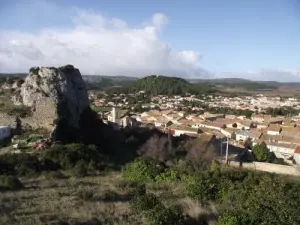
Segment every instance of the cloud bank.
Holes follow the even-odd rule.
[[[243,73],[225,73],[219,74],[219,77],[226,78],[230,77],[231,78],[243,78],[255,81],[269,81],[290,82],[300,82],[300,71],[296,70],[278,69],[262,69],[258,71],[250,71]]]
[[[170,48],[167,43],[160,40],[159,35],[169,22],[169,18],[160,12],[155,14],[139,27],[132,27],[128,26],[127,22],[119,18],[107,18],[98,12],[92,10],[73,8],[66,10],[62,10],[57,7],[46,2],[42,4],[31,4],[28,8],[32,12],[41,12],[45,11],[47,15],[56,19],[60,17],[68,19],[70,26],[60,27],[55,25],[46,27],[33,32],[23,32],[16,30],[0,30],[0,72],[22,72],[26,71],[33,66],[58,66],[66,64],[72,64],[79,68],[83,74],[141,76],[152,74],[161,74],[173,76],[178,76],[186,78],[197,77],[206,77],[210,74],[199,66],[201,58],[200,53],[191,50],[175,51]],[[23,10],[23,14],[30,16],[30,12]]]

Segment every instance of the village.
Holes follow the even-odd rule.
[[[299,100],[292,98],[287,98],[283,100],[279,97],[267,97],[261,94],[253,96],[237,97],[232,98],[219,96],[202,96],[203,98],[199,99],[195,96],[190,96],[186,97],[176,96],[171,97],[165,96],[156,96],[151,98],[151,102],[145,105],[141,101],[142,110],[138,111],[127,101],[128,95],[123,94],[119,95],[114,95],[108,103],[104,97],[99,99],[95,94],[91,93],[89,97],[93,105],[99,108],[106,107],[106,110],[100,111],[98,113],[104,122],[111,125],[116,129],[129,126],[131,127],[144,126],[155,128],[175,136],[186,135],[194,137],[200,137],[210,135],[218,139],[228,141],[230,147],[243,149],[247,148],[246,143],[250,143],[254,146],[263,142],[267,145],[271,152],[274,152],[277,158],[282,158],[287,164],[300,166],[300,115],[274,116],[266,114],[265,108],[269,108],[292,107],[299,110],[300,104]],[[244,110],[255,111],[250,116],[221,113],[212,113],[204,110],[203,108],[195,106],[194,102],[204,102],[211,107],[240,109]],[[145,95],[141,92],[136,95]]]

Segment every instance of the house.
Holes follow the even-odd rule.
[[[172,124],[172,121],[167,118],[163,116],[159,116],[157,117],[153,117],[154,125],[157,127],[162,127],[166,128],[168,126]]]
[[[127,110],[122,110],[119,108],[113,107],[111,112],[108,114],[107,119],[108,120],[107,123],[111,125],[116,129],[118,129],[121,127],[132,126],[136,126],[137,124],[137,120],[129,116],[129,111]]]
[[[300,166],[300,146],[297,146],[294,152],[294,156],[293,157],[297,165]]]
[[[204,122],[201,123],[199,127],[203,127],[208,128],[214,130],[221,131],[222,128],[226,128],[226,125],[225,124],[221,124],[217,123],[204,121]]]
[[[270,124],[267,129],[267,134],[272,135],[279,135],[282,129],[280,125],[276,124]]]
[[[209,121],[213,121],[217,119],[218,118],[224,118],[224,115],[222,114],[213,114],[205,112],[204,114],[199,116],[201,119]]]
[[[231,128],[227,127],[229,128],[224,128],[219,131],[227,137],[230,138],[232,138],[233,134],[237,132],[238,131],[240,130],[233,128]]]
[[[222,118],[218,118],[213,122],[216,123],[223,124],[227,127],[233,128],[234,126],[235,124],[237,128],[237,126],[238,126],[235,119],[228,119]]]
[[[294,152],[297,145],[295,144],[288,144],[275,142],[271,142],[267,141],[268,142],[265,142],[267,146],[270,150],[270,151],[275,153],[277,157],[289,158],[290,157],[294,155]]]
[[[199,132],[197,128],[194,128],[186,126],[182,126],[174,124],[173,124],[168,127],[169,129],[169,133],[173,135],[174,136],[179,136],[184,134],[187,135],[191,134],[192,135],[197,135]]]
[[[252,114],[251,119],[253,122],[263,123],[264,122],[269,122],[271,119],[271,115],[261,114]]]
[[[260,123],[264,122],[264,115],[262,114],[252,114],[251,119],[253,122],[257,122]]]
[[[266,129],[269,125],[271,123],[267,122],[262,122],[264,123],[257,123],[256,126],[258,129]]]
[[[243,119],[245,120],[238,121],[236,122],[237,126],[237,128],[247,130],[249,130],[254,127],[253,123],[252,121],[248,119]]]
[[[261,133],[255,130],[253,130],[247,131],[246,130],[242,131],[236,132],[236,140],[239,141],[245,141],[250,138],[253,142],[254,141],[260,138],[261,137]]]

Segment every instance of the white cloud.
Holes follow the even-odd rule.
[[[81,70],[82,73],[87,74],[124,75],[139,76],[143,76],[151,74],[162,74],[176,76],[189,77],[205,76],[209,74],[198,65],[201,58],[200,54],[192,50],[174,51],[164,42],[159,39],[159,31],[168,23],[168,19],[164,14],[158,13],[153,15],[150,23],[141,27],[132,28],[124,20],[117,18],[107,18],[98,12],[91,10],[87,10],[71,8],[67,11],[63,11],[56,6],[51,7],[52,12],[46,14],[56,18],[63,15],[69,19],[72,26],[65,28],[49,26],[34,32],[20,32],[16,30],[10,30],[0,31],[0,72],[13,72],[26,71],[33,66],[58,66],[66,64],[72,64]],[[34,11],[33,4],[29,10]],[[41,3],[38,10],[41,12]],[[26,13],[24,13],[24,19],[26,19]],[[49,5],[49,3],[43,5]]]
[[[300,82],[300,72],[299,70],[281,69],[275,69],[265,68],[258,71],[250,71],[238,73],[223,73],[218,75],[223,78],[227,77],[236,78],[243,78],[256,81],[269,81],[290,82]]]

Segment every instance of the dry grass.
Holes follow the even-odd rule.
[[[147,223],[140,217],[131,213],[129,207],[129,200],[127,196],[127,190],[122,183],[122,178],[120,173],[114,172],[110,172],[105,174],[91,177],[77,178],[72,177],[63,179],[47,179],[42,176],[36,179],[24,179],[22,180],[25,185],[25,189],[15,192],[3,192],[0,196],[0,224],[24,224],[28,225],[51,224],[118,224],[122,225],[129,224],[141,225]],[[167,205],[181,205],[187,214],[196,219],[211,212],[211,210],[202,208],[197,202],[189,200],[184,196],[182,188],[177,184],[172,183],[166,184],[149,184],[147,190],[156,194]]]

